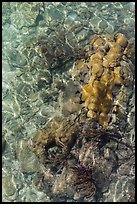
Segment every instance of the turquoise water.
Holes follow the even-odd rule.
[[[61,100],[61,96],[65,86],[64,84],[69,82],[69,76],[67,71],[71,69],[75,60],[74,53],[77,48],[84,49],[93,35],[97,35],[123,33],[134,45],[135,37],[135,2],[112,2],[108,3],[102,2],[61,2],[28,2],[3,2],[2,5],[2,95],[2,123],[3,135],[2,139],[3,151],[3,202],[31,202],[57,201],[61,200],[48,195],[48,189],[44,191],[36,188],[35,179],[37,180],[37,168],[40,164],[37,158],[26,146],[30,144],[35,132],[40,128],[43,128],[48,121],[60,114],[60,110],[57,111],[58,103],[62,103],[59,99]],[[122,202],[126,200],[131,203],[134,196],[134,155],[130,161],[124,161],[113,177],[108,189],[103,191],[103,196],[97,198],[98,202]],[[127,134],[130,135],[129,142],[134,148],[134,125],[134,84],[129,91],[131,93],[128,101],[127,120],[128,129]],[[63,39],[70,45],[71,49],[63,48],[63,55],[62,60],[54,59],[58,53],[53,53],[56,47],[62,47]],[[46,56],[46,61],[39,49],[38,43],[42,45],[46,43],[48,51],[53,54]],[[73,197],[65,196],[67,191],[63,190],[64,196],[61,201],[69,202],[72,201],[78,202],[77,196]],[[69,97],[74,96],[70,87]]]

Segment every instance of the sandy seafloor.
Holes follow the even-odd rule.
[[[3,133],[2,138],[2,148],[3,152],[2,159],[2,202],[50,202],[51,198],[44,192],[36,188],[34,181],[39,162],[36,156],[27,148],[27,144],[37,129],[41,128],[56,112],[56,97],[59,93],[49,81],[55,78],[63,78],[63,74],[55,73],[55,77],[48,72],[46,67],[37,57],[35,53],[32,53],[31,48],[26,48],[31,46],[31,39],[36,38],[40,35],[49,35],[48,31],[63,26],[68,29],[75,25],[82,24],[83,28],[79,29],[76,34],[77,41],[86,42],[89,36],[96,34],[112,34],[116,32],[121,32],[133,39],[135,34],[135,2],[119,2],[111,3],[99,2],[81,3],[75,2],[69,3],[63,2],[52,3],[44,2],[3,2],[2,5],[2,77],[2,129]],[[130,190],[130,197],[134,192],[134,166],[129,166],[128,173],[124,173],[118,177],[105,193],[100,202],[121,202],[125,201],[129,202],[126,196]],[[129,104],[128,118],[127,123],[129,127],[130,142],[134,147],[134,125],[135,127],[134,118],[135,109],[134,104],[134,90],[133,88]],[[128,163],[124,166],[121,168],[128,168]],[[65,202],[74,201],[68,198]],[[46,80],[42,82],[43,78],[43,74]],[[129,186],[130,180],[133,185]]]

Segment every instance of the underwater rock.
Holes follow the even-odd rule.
[[[4,152],[6,148],[7,144],[6,139],[5,141],[4,137],[2,137],[2,152]]]
[[[8,48],[6,51],[6,55],[8,55],[8,60],[10,61],[10,65],[12,69],[15,69],[19,67],[24,67],[27,63],[27,59],[25,55],[20,51],[19,52],[18,48],[15,48],[11,47],[13,48]]]
[[[16,186],[15,179],[14,175],[10,174],[7,174],[7,175],[3,177],[2,182],[2,187],[3,191],[2,192],[4,196],[9,197],[10,197],[11,200],[15,200],[16,196],[16,192],[17,194],[16,190]]]
[[[17,144],[17,155],[19,156],[17,156],[20,163],[21,171],[24,173],[33,173],[38,171],[38,160],[37,158],[32,152],[29,148],[26,141],[24,140],[19,140]]]
[[[3,40],[3,44],[10,41],[11,43],[12,48],[15,42],[18,43],[15,45],[20,45],[19,44],[17,41],[20,36],[20,34],[18,30],[17,31],[16,27],[10,24],[6,24],[6,25],[3,30],[2,32]],[[6,51],[8,51],[9,47],[7,47]],[[10,31],[10,32],[7,31],[11,30]]]
[[[68,116],[73,113],[78,112],[81,108],[81,104],[79,104],[79,103],[74,101],[71,99],[69,100],[63,105],[62,110],[63,114],[66,116]]]
[[[108,192],[107,195],[107,200],[110,202],[118,202],[116,201],[125,202],[135,202],[135,193],[134,188],[135,184],[133,179],[127,179],[126,175],[121,177],[117,177],[117,181],[116,183],[112,183],[110,186],[109,194]],[[120,190],[121,188],[122,190],[122,191]],[[124,182],[124,186],[123,184]]]
[[[113,34],[115,30],[115,28],[114,24],[112,24],[108,23],[108,25],[106,29],[105,28],[104,32],[109,34]]]
[[[10,15],[11,13],[10,2],[3,2],[2,5],[2,11],[6,10],[4,11],[6,11],[6,15],[3,15],[2,18],[2,25],[3,25],[10,22]]]
[[[106,20],[102,20],[99,25],[100,28],[102,29],[106,29],[108,25],[108,24]]]
[[[135,126],[135,110],[132,111],[132,109],[128,116],[128,121],[131,126]]]
[[[55,7],[51,5],[47,8],[48,16],[52,19],[58,19],[59,22],[62,18],[62,14],[61,10],[60,10]]]
[[[12,23],[17,29],[21,29],[24,25],[25,27],[34,26],[36,23],[36,19],[39,13],[39,8],[34,11],[32,5],[28,4],[30,3],[24,2],[20,4],[19,3],[16,9],[16,12],[13,12],[10,17]]]
[[[87,32],[88,34],[87,30],[83,29],[79,31],[77,35],[77,38],[79,42],[84,41],[87,37]]]
[[[99,16],[94,16],[96,17],[93,17],[90,23],[90,27],[91,26],[93,31],[98,34],[100,34],[101,30],[99,28],[99,23],[101,22],[101,18],[97,17]]]
[[[46,60],[50,69],[55,69],[60,67],[60,69],[65,67],[64,66],[64,65],[71,60],[76,59],[78,59],[85,55],[84,51],[82,49],[79,45],[72,32],[68,31],[65,30],[65,28],[61,28],[61,29],[57,31],[52,31],[57,35],[52,35],[48,37],[48,38],[44,36],[40,36],[37,42],[39,52]]]

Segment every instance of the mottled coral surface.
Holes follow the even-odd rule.
[[[88,62],[84,64],[87,66],[90,70],[91,68],[91,75],[88,84],[84,84],[82,87],[82,99],[85,103],[85,105],[88,109],[87,117],[93,118],[97,118],[98,122],[103,126],[107,126],[110,120],[112,109],[113,111],[114,105],[114,100],[113,91],[115,86],[120,85],[124,85],[127,79],[128,78],[124,77],[124,72],[125,72],[127,68],[125,66],[123,71],[123,68],[121,65],[122,58],[125,57],[126,59],[126,52],[124,55],[124,52],[128,44],[128,40],[127,39],[123,34],[119,33],[114,36],[105,35],[101,36],[97,36],[93,37],[88,48],[88,50],[89,54],[91,49],[91,54],[90,54]]]

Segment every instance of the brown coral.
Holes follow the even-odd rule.
[[[33,139],[32,150],[37,154],[40,159],[42,163],[44,163],[48,162],[49,158],[47,153],[46,155],[46,150],[47,152],[49,148],[53,146],[58,146],[62,148],[61,151],[66,155],[68,154],[71,147],[75,141],[77,134],[75,130],[76,126],[76,124],[73,125],[69,124],[69,120],[64,122],[54,118],[52,121],[50,121],[44,129],[38,131]],[[75,129],[74,127],[75,125]],[[52,128],[53,127],[55,128]]]

